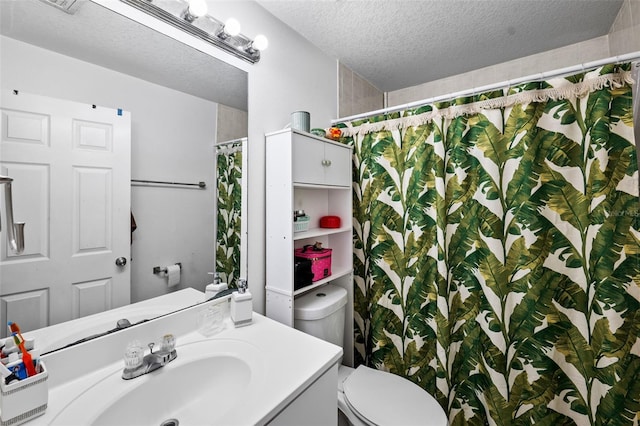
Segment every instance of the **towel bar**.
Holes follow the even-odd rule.
[[[144,183],[149,184],[166,185],[189,186],[196,186],[203,189],[206,187],[206,183],[202,181],[201,181],[197,183],[183,183],[179,182],[161,181],[145,180],[131,179],[132,184],[133,183]]]

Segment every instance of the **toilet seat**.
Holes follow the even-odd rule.
[[[431,395],[414,383],[397,375],[377,370],[361,365],[352,372],[342,383],[346,404],[357,417],[367,425],[427,425],[440,426],[447,425],[448,421],[442,408]]]

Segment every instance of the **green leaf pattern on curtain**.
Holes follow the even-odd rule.
[[[241,221],[242,157],[242,150],[229,153],[218,153],[217,158],[217,225],[216,248],[216,271],[222,273],[231,287],[235,287],[240,274]]]
[[[356,361],[404,376],[427,390],[441,403],[453,425],[473,424],[518,425],[545,424],[612,425],[637,424],[640,410],[640,225],[636,152],[633,134],[631,88],[627,83],[621,87],[605,87],[577,98],[519,104],[451,118],[438,117],[424,124],[370,132],[344,139],[354,147],[354,273]],[[555,87],[582,81],[586,75],[572,76],[452,101],[461,104],[523,91]],[[424,113],[429,107],[355,121],[351,126]],[[614,66],[605,66],[591,74],[615,72]]]

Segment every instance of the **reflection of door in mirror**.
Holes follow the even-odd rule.
[[[4,174],[10,174],[14,180],[14,217],[26,223],[24,253],[15,254],[7,250],[6,233],[2,233],[1,250],[2,281],[0,287],[0,325],[12,321],[19,323],[23,332],[114,308],[130,303],[130,283],[129,266],[116,266],[116,258],[130,259],[130,235],[127,230],[130,219],[130,150],[131,116],[125,111],[30,94],[4,91],[2,95],[2,138],[0,142],[0,164]],[[0,327],[0,336],[6,336],[6,327]]]
[[[216,270],[231,287],[236,287],[237,280],[241,275],[241,260],[242,214],[243,162],[246,158],[246,138],[244,138],[216,144],[216,178],[217,182],[216,195],[216,241],[215,260]]]

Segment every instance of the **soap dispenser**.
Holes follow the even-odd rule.
[[[237,285],[238,291],[233,293],[231,297],[230,316],[235,326],[238,327],[249,325],[252,321],[252,296],[248,289],[247,279],[240,278]]]
[[[205,289],[205,300],[209,300],[220,292],[228,289],[228,284],[222,281],[221,277],[219,272],[209,272],[209,274],[213,275],[213,282],[207,285]]]

